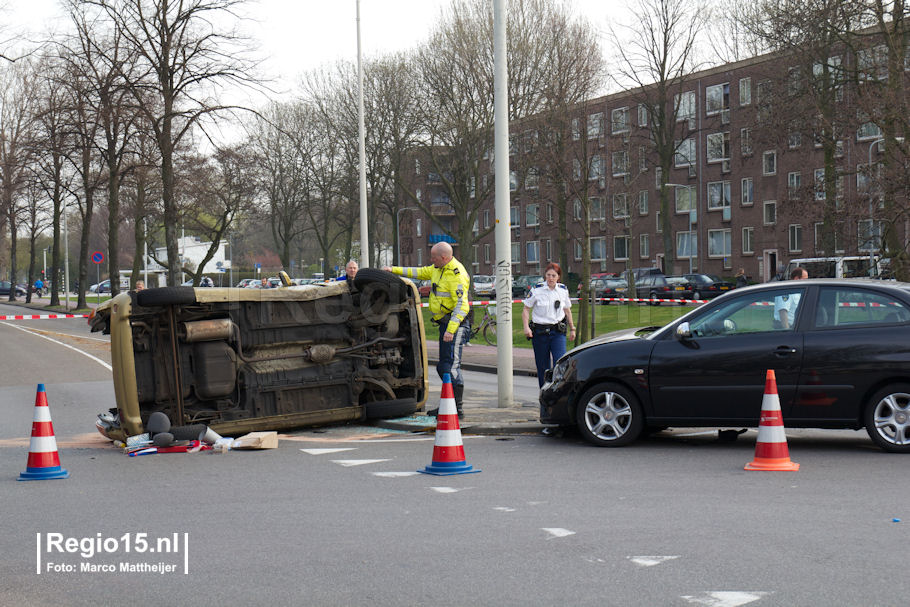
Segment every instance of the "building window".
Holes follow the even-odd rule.
[[[663,233],[663,228],[661,218],[661,212],[659,208],[655,212],[655,231],[659,234]]]
[[[693,258],[697,256],[697,250],[696,233],[692,231],[676,232],[676,258]]]
[[[417,248],[417,252],[416,250],[417,256],[417,266],[421,266],[423,265],[423,261],[422,257],[423,251],[421,248]]]
[[[730,139],[729,131],[721,133],[715,133],[707,135],[706,143],[707,163],[713,163],[720,162],[730,157],[729,151]]]
[[[418,202],[422,201],[422,190],[418,188],[418,189],[415,190],[415,196]]]
[[[605,244],[605,237],[595,237],[590,239],[591,255],[591,261],[602,261],[606,259]]]
[[[612,152],[612,176],[617,177],[627,175],[629,172],[629,163],[628,152],[624,150]]]
[[[790,201],[798,199],[801,186],[801,173],[797,171],[788,173],[788,192]]]
[[[840,241],[839,230],[836,228],[828,234],[825,234],[824,222],[817,222],[814,226],[815,249],[817,254],[825,254],[825,250],[822,245],[824,236],[830,236],[833,240],[834,250],[834,254],[843,254],[844,251]],[[861,237],[859,241],[863,241]]]
[[[708,201],[708,210],[728,208],[731,206],[731,185],[729,181],[724,181],[720,182],[709,182],[707,187]]]
[[[754,201],[753,179],[750,177],[741,179],[741,206],[749,206],[753,205]]]
[[[627,107],[612,110],[611,115],[612,134],[621,134],[629,132],[630,128],[629,111]]]
[[[511,262],[514,266],[521,263],[520,247],[520,242],[511,242]]]
[[[486,264],[490,264],[491,262],[491,248],[490,244],[485,244],[483,245],[484,255],[484,263]]]
[[[750,254],[754,253],[754,246],[753,242],[754,232],[754,227],[743,227],[742,230],[742,250],[743,254]]]
[[[510,228],[520,227],[520,210],[518,206],[510,206]]]
[[[525,226],[530,227],[539,226],[540,222],[539,219],[539,205],[540,204],[536,203],[526,205],[526,221]]]
[[[675,95],[674,99],[677,121],[683,121],[695,118],[696,108],[695,91],[689,91]]]
[[[741,139],[741,156],[751,156],[753,153],[753,148],[752,137],[750,128],[742,128],[740,133]]]
[[[705,101],[706,107],[706,115],[711,116],[729,108],[729,83],[722,84],[706,87],[706,97]]]
[[[591,157],[589,171],[589,180],[594,180],[601,179],[604,175],[603,158],[600,154],[596,154]]]
[[[821,168],[814,171],[815,187],[815,201],[822,201],[826,200],[825,175],[825,168]]]
[[[580,120],[576,117],[571,120],[572,139],[576,141],[580,139]]]
[[[515,171],[510,171],[509,178],[509,187],[511,193],[517,191],[519,182],[517,172]]]
[[[648,214],[648,203],[649,193],[646,189],[639,192],[638,201],[638,209],[639,215],[643,216]]]
[[[763,221],[764,225],[772,225],[776,224],[776,201],[765,201],[763,204]]]
[[[472,264],[474,273],[477,273],[479,270],[480,261],[479,256],[479,245],[475,244],[476,245],[472,245],[472,250],[473,260]]]
[[[682,213],[687,213],[695,209],[697,200],[695,187],[675,187],[675,210],[677,214]]]
[[[573,241],[574,257],[575,261],[581,260],[583,254],[582,247],[580,241],[576,239]]]
[[[614,254],[614,260],[619,261],[629,259],[629,252],[630,236],[616,236],[613,238]]]
[[[662,186],[662,167],[655,167],[655,188],[659,190]]]
[[[578,182],[581,178],[581,163],[579,159],[575,158],[573,161],[573,179]]]
[[[625,193],[613,194],[613,219],[623,219],[630,216],[628,201],[628,195]]]
[[[638,150],[639,166],[639,172],[643,173],[648,170],[648,160],[647,151],[645,146],[639,146]]]
[[[483,212],[483,223],[484,229],[488,229],[490,226],[490,210],[486,208]]]
[[[639,254],[641,258],[647,258],[650,256],[649,247],[649,234],[645,233],[641,233],[639,237]]]
[[[421,237],[422,235],[422,218],[419,217],[415,219],[415,233],[417,237]]]
[[[775,175],[777,170],[776,157],[776,151],[765,151],[763,154],[763,175],[769,176],[770,175]]]
[[[581,221],[583,218],[583,210],[581,202],[579,199],[575,199],[573,205],[573,216],[575,221]]]
[[[882,248],[883,221],[866,219],[858,221],[858,250],[868,252],[873,252]]]
[[[527,171],[525,178],[524,186],[526,190],[537,190],[539,186],[539,174],[538,169],[534,167],[530,167]]]
[[[603,199],[599,197],[592,197],[589,199],[590,203],[590,219],[593,221],[601,221],[605,219],[605,211],[603,201]]]
[[[801,132],[797,131],[792,131],[788,133],[788,149],[798,149],[801,145]]]
[[[867,121],[868,122],[863,122],[857,130],[856,135],[857,140],[860,141],[876,139],[881,137],[881,128],[873,122]]]
[[[547,239],[543,242],[545,242],[545,261],[549,262],[552,258],[551,245],[551,240]]]
[[[741,106],[750,105],[752,100],[751,89],[752,91],[751,82],[751,77],[748,77],[739,79],[739,88],[740,104]]]
[[[675,154],[675,165],[677,168],[690,166],[695,164],[696,160],[696,143],[694,139],[690,138],[683,141],[678,142]]]
[[[646,104],[639,104],[637,108],[638,118],[638,127],[646,127],[648,124],[648,115],[649,113]]]
[[[539,243],[536,241],[527,241],[526,244],[526,262],[529,264],[535,264],[539,263]]]
[[[587,138],[591,139],[603,136],[603,112],[599,113],[589,114],[587,122]]]
[[[553,208],[553,204],[548,203],[546,208],[547,212],[547,221],[548,223],[552,223],[554,218]]]
[[[791,224],[789,227],[789,251],[795,253],[802,251],[802,226],[799,224]]]
[[[731,230],[727,229],[717,229],[713,230],[708,230],[708,256],[714,258],[725,258],[731,256]]]

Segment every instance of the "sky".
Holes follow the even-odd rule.
[[[265,70],[276,81],[278,90],[293,89],[299,73],[341,60],[356,61],[356,0],[252,0],[248,8],[256,21],[248,23],[246,27],[250,36],[259,42]],[[364,57],[413,48],[425,39],[451,0],[360,0],[362,50]],[[58,0],[0,0],[0,20],[5,24],[4,39],[10,39],[28,32],[38,36],[49,27],[65,26]],[[586,16],[601,30],[606,29],[608,13],[615,16],[618,9],[626,5],[627,0],[568,0],[579,14]]]

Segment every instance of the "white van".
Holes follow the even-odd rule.
[[[802,267],[806,269],[810,278],[890,278],[890,268],[889,259],[875,256],[841,256],[836,257],[801,258],[791,260],[785,272],[784,279],[789,278],[791,271],[797,267]]]

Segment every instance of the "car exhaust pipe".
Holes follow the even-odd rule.
[[[192,343],[208,341],[230,340],[234,326],[231,319],[230,318],[220,319],[197,321],[193,321],[181,323],[184,335],[184,339],[186,343]]]

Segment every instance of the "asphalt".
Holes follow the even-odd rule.
[[[464,416],[460,423],[462,431],[466,434],[489,435],[539,434],[544,427],[539,421],[538,409],[515,403],[508,407],[498,407],[497,394],[472,392],[468,386],[469,397],[464,400]],[[463,369],[472,371],[497,374],[497,350],[495,346],[471,344],[463,350]],[[420,414],[398,419],[374,420],[374,425],[381,428],[398,431],[419,432],[435,430],[436,418]],[[513,375],[536,377],[536,368],[532,349],[515,347],[512,352],[513,366]],[[11,302],[0,301],[1,303],[34,309],[38,313],[60,313],[64,310],[48,310],[49,298],[42,298],[27,304],[23,300]],[[430,339],[427,343],[430,372],[435,373],[434,367],[438,359],[438,341]],[[438,406],[439,396],[431,394],[425,407],[432,410]],[[87,296],[90,309],[98,305]],[[70,307],[75,306],[75,301],[71,298]]]

